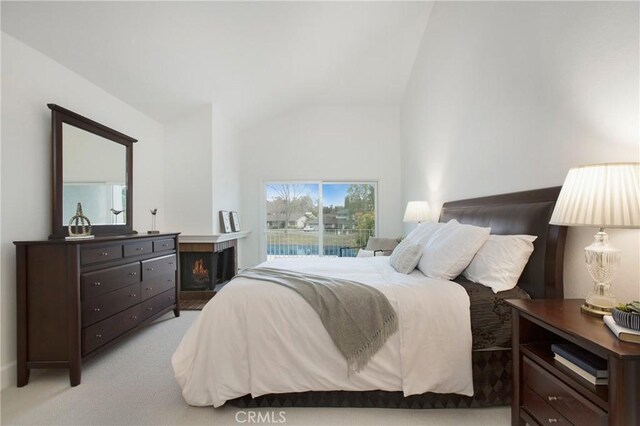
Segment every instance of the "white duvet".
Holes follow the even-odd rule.
[[[356,391],[372,390],[403,391],[405,396],[427,392],[473,395],[471,354],[472,344],[468,295],[462,287],[453,282],[428,278],[418,271],[405,275],[398,273],[390,266],[388,257],[368,258],[307,258],[283,259],[267,262],[268,266],[353,280],[375,287],[385,295],[399,315],[399,329],[373,357],[362,371],[348,376],[346,360],[335,346],[314,310],[294,291],[273,283],[237,277],[223,288],[205,307],[183,338],[171,359],[176,378],[188,405],[220,407],[227,401],[250,393],[253,397],[271,393],[341,390]]]

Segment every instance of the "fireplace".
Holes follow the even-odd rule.
[[[181,252],[181,291],[199,291],[214,290],[218,277],[217,271],[218,261],[217,253],[205,252]]]
[[[210,298],[225,284],[233,278],[237,272],[236,245],[236,239],[219,243],[180,243],[180,250],[181,298]]]

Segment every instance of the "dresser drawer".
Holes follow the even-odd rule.
[[[124,257],[136,256],[145,254],[153,252],[153,246],[151,241],[142,241],[129,244],[125,244],[123,247]]]
[[[165,256],[159,258],[148,260],[142,262],[142,268],[143,280],[147,280],[150,278],[158,276],[176,270],[176,254]]]
[[[145,301],[141,305],[141,315],[143,320],[159,312],[163,309],[167,307],[175,304],[175,290],[171,289],[161,293],[156,296]]]
[[[85,327],[97,322],[134,305],[141,301],[140,282],[96,297],[82,303],[82,326]]]
[[[81,254],[81,264],[83,265],[101,262],[123,258],[122,245],[114,245],[116,246],[111,246],[96,248],[86,248],[82,249]]]
[[[527,385],[548,404],[560,413],[573,424],[586,426],[607,424],[607,414],[556,377],[555,377],[531,360],[525,356],[523,359],[523,373],[524,383]]]
[[[167,290],[171,289],[175,289],[176,284],[175,281],[175,272],[170,272],[159,276],[144,280],[141,286],[142,300],[145,300],[155,296]]]
[[[84,355],[96,349],[114,339],[129,330],[133,328],[141,322],[141,303],[110,317],[89,327],[83,329],[82,334],[82,354]]]
[[[88,273],[81,274],[82,300],[86,300],[121,288],[140,282],[140,262],[137,262],[129,264],[110,268]]]
[[[172,237],[171,239],[166,239],[153,241],[153,251],[156,252],[164,251],[169,250],[173,250],[175,247],[175,241]]]

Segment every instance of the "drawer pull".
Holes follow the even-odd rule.
[[[148,268],[145,270],[149,271],[153,271],[155,269],[153,268]]]
[[[142,251],[145,249],[142,247],[136,247],[136,249],[134,250],[138,251]]]
[[[98,282],[94,282],[93,285],[97,287],[99,287],[101,284],[101,282],[97,281]]]
[[[144,288],[149,291],[153,290],[153,288],[151,287],[146,287],[148,288]]]
[[[100,334],[96,334],[95,337],[98,338],[102,338],[102,335]]]
[[[173,279],[167,279],[167,282],[173,282]]]
[[[135,316],[131,316],[132,321],[133,320],[135,320],[139,317]]]
[[[548,401],[556,401],[560,399],[560,397],[554,396],[548,396]]]
[[[100,256],[107,256],[110,254],[107,252],[104,252],[100,253]]]
[[[148,311],[152,311],[154,309],[152,307],[148,307],[147,309]]]
[[[548,421],[548,423],[558,423],[558,420],[555,418],[549,418]]]
[[[130,275],[132,276],[136,276],[137,274],[137,272],[131,272]]]
[[[100,312],[100,308],[94,308],[94,310],[93,308],[94,312]]]
[[[128,296],[132,297],[136,297],[136,295],[137,294],[133,293]]]
[[[169,265],[174,265],[174,262],[168,262]]]
[[[162,247],[166,247],[169,245],[165,244],[162,244]]]

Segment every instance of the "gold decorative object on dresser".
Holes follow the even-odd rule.
[[[179,317],[179,249],[177,233],[149,235],[114,236],[75,241],[55,240],[17,242],[18,360],[18,387],[28,384],[30,370],[34,368],[68,368],[72,387],[80,383],[82,361],[143,325],[152,321],[172,310]]]

